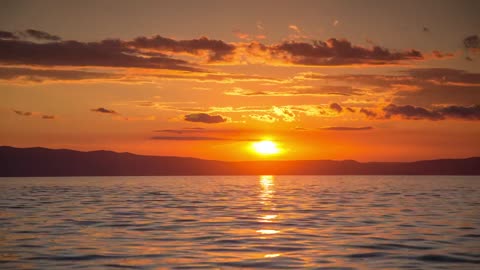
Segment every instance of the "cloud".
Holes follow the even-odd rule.
[[[272,109],[273,109],[273,113],[278,116],[284,121],[287,122],[291,122],[295,121],[296,114],[295,116],[295,114],[290,107],[286,106],[285,107],[281,107],[273,106]]]
[[[432,52],[432,56],[435,58],[441,59],[446,58],[451,58],[455,57],[455,54],[450,52],[442,52],[437,50],[433,50]]]
[[[343,96],[362,95],[364,90],[347,86],[323,86],[313,89],[294,89],[296,88],[285,90],[252,90],[236,87],[230,90],[225,91],[224,94],[228,95],[237,96],[280,96],[286,97],[295,96]]]
[[[476,49],[480,48],[480,37],[477,35],[472,35],[465,38],[464,37],[463,43],[465,47],[465,48],[470,49]]]
[[[252,114],[248,116],[253,119],[258,121],[270,123],[274,123],[274,122],[278,121],[278,119],[268,114]]]
[[[19,37],[13,33],[12,32],[4,31],[0,31],[0,39],[10,39],[14,40],[19,39]]]
[[[16,80],[32,82],[55,81],[74,81],[81,80],[104,79],[119,79],[123,76],[119,74],[106,73],[100,72],[92,72],[72,70],[46,69],[32,69],[28,68],[6,67],[0,67],[0,80]]]
[[[110,110],[103,107],[98,107],[100,108],[91,109],[92,112],[102,113],[109,114],[117,114],[119,113],[113,110]]]
[[[288,28],[294,31],[299,33],[300,31],[299,27],[295,25],[289,25]]]
[[[184,120],[186,121],[193,122],[197,122],[210,124],[217,123],[222,123],[227,121],[227,118],[224,117],[220,115],[210,115],[206,113],[195,113],[193,114],[189,114],[184,116]]]
[[[469,84],[480,84],[480,73],[474,73],[462,70],[446,68],[416,68],[412,69],[401,70],[398,74],[389,75],[371,74],[353,74],[331,75],[327,75],[312,73],[303,73],[297,76],[296,79],[301,80],[317,80],[345,82],[352,84],[361,84],[382,87],[392,87],[398,85],[403,85],[424,87],[433,85],[444,84],[460,84],[464,85]]]
[[[337,112],[337,113],[341,113],[343,109],[338,103],[334,103],[330,104],[329,108]]]
[[[371,110],[363,108],[360,108],[362,109],[358,112],[365,114],[365,116],[367,116],[369,118],[373,118],[377,116],[377,113]]]
[[[323,130],[341,131],[355,131],[370,130],[374,128],[370,126],[360,127],[350,127],[338,126],[335,126],[331,127],[327,127],[319,128]]]
[[[471,84],[476,84],[480,85],[480,73],[473,73],[462,70],[453,69],[445,68],[431,68],[427,69],[413,69],[402,71],[417,80],[422,80],[427,83],[444,84],[464,84],[462,85]]]
[[[156,130],[153,132],[170,133],[180,134],[189,133],[195,133],[202,132],[206,131],[206,129],[198,127],[196,127],[194,128],[173,129],[168,129]]]
[[[364,89],[364,95],[384,95],[384,98],[389,98],[388,103],[416,104],[422,106],[428,106],[432,104],[451,104],[470,105],[473,100],[480,100],[480,73],[470,72],[462,70],[445,68],[424,68],[420,69],[412,69],[402,70],[394,74],[353,74],[327,75],[312,73],[303,73],[295,76],[295,80],[301,81],[310,80],[315,80],[327,82],[334,82],[348,85],[353,88],[359,88]]]
[[[438,110],[444,117],[449,118],[459,119],[470,120],[480,120],[480,105],[476,105],[468,107],[458,106],[449,106],[442,108]]]
[[[443,117],[440,113],[432,111],[426,109],[421,107],[416,107],[411,105],[399,106],[391,104],[383,108],[383,110],[387,119],[393,116],[401,116],[402,118],[409,119],[418,120],[420,119],[439,120],[443,119]]]
[[[326,41],[317,40],[312,43],[290,41],[277,45],[273,45],[267,48],[274,54],[284,55],[284,59],[294,64],[322,66],[351,65],[358,64],[375,65],[396,64],[401,61],[410,60],[422,60],[423,56],[419,51],[411,49],[407,51],[393,52],[387,49],[377,46],[373,46],[372,48],[368,48],[352,45],[348,40],[331,38]]]
[[[163,134],[152,137],[152,139],[161,140],[178,140],[183,141],[187,140],[198,141],[202,140],[213,141],[253,141],[253,139],[244,138],[247,134],[249,136],[260,132],[256,130],[244,129],[210,129],[195,127],[190,128],[170,129],[155,130],[154,132]],[[178,134],[179,136],[173,135],[171,134]]]
[[[12,111],[18,115],[25,116],[32,116],[32,112],[29,112],[17,110],[14,110]]]
[[[255,41],[243,43],[231,43],[206,37],[181,40],[156,35],[148,37],[142,36],[129,40],[117,39],[105,39],[93,42],[84,42],[72,40],[62,40],[57,36],[39,30],[29,29],[20,33],[22,37],[29,37],[34,39],[19,39],[15,34],[5,31],[0,31],[0,64],[7,65],[34,65],[47,67],[58,66],[84,67],[86,66],[161,69],[205,72],[199,66],[203,64],[226,64],[261,63],[271,65],[283,64],[290,65],[334,66],[345,65],[375,65],[398,64],[404,61],[417,60],[423,60],[424,56],[416,50],[393,51],[379,46],[365,47],[354,45],[349,40],[332,38],[325,41],[317,40],[313,42],[288,41],[271,44],[265,44]],[[302,39],[306,38],[298,27],[294,25],[289,26]],[[435,52],[436,57],[448,57],[447,53]],[[246,33],[236,32],[242,38],[247,38]],[[258,34],[256,38],[264,38],[264,34]]]
[[[58,41],[62,39],[58,36],[50,34],[46,32],[32,29],[27,29],[24,33],[29,36],[36,39],[41,40],[54,41]]]
[[[278,84],[283,80],[268,77],[253,75],[225,73],[185,72],[181,71],[155,72],[146,72],[143,70],[136,72],[130,69],[129,70],[119,69],[114,72],[108,72],[101,68],[99,71],[90,71],[76,70],[75,67],[66,67],[66,69],[46,68],[36,68],[10,67],[0,66],[0,80],[13,80],[25,82],[36,82],[38,83],[52,81],[66,81],[71,82],[87,80],[99,80],[116,81],[126,83],[152,82],[156,80],[173,80],[190,81],[206,83],[232,84],[238,82],[262,82]],[[209,88],[198,87],[194,89],[206,90]]]
[[[240,39],[245,40],[249,40],[250,38],[249,34],[243,32],[237,29],[236,29],[232,31],[235,36]]]
[[[0,39],[0,64],[7,65],[28,65],[51,66],[78,66],[123,67],[145,68],[154,69],[168,69],[190,71],[199,71],[199,69],[194,67],[189,63],[184,60],[176,59],[172,58],[160,53],[148,54],[127,46],[122,40],[105,40],[98,42],[63,41],[43,43],[37,43],[21,40],[8,40]]]
[[[466,54],[465,59],[469,61],[473,61],[472,55],[475,54],[480,54],[480,37],[477,35],[471,35],[464,38],[463,43],[466,50]]]
[[[235,46],[227,43],[221,40],[215,40],[204,37],[198,39],[184,40],[176,40],[169,38],[163,37],[159,35],[156,35],[151,37],[136,37],[133,41],[127,42],[127,45],[137,48],[156,50],[162,52],[183,53],[187,53],[195,55],[201,55],[203,51],[208,53],[208,60],[211,62],[215,61],[226,60],[229,55],[233,53]]]
[[[230,141],[235,139],[233,139],[216,137],[200,136],[154,136],[150,138],[154,140],[159,140],[178,141]]]
[[[51,120],[56,119],[56,116],[54,115],[47,115],[36,112],[25,111],[17,110],[13,110],[14,113],[21,116],[26,116],[28,117],[33,116],[37,116],[41,118],[39,119]]]
[[[398,106],[394,104],[390,104],[382,109],[385,113],[385,118],[389,119],[393,116],[397,116],[404,119],[419,120],[434,120],[432,121],[450,119],[473,120],[480,120],[480,105],[476,105],[468,107],[458,106],[449,106],[438,108],[431,109],[427,109],[422,107],[417,107],[410,105]]]

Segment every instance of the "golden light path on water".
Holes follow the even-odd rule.
[[[274,186],[274,177],[270,175],[264,175],[260,177],[259,181],[261,189],[260,198],[260,203],[263,204],[263,210],[271,212],[276,211],[275,204],[272,199],[273,199],[275,193]],[[259,216],[260,222],[268,224],[271,223],[274,219],[278,218],[278,214],[267,214]],[[267,235],[272,235],[280,233],[280,231],[270,228],[266,227],[256,231],[258,233],[262,235]],[[267,258],[272,258],[277,257],[282,255],[279,253],[274,253],[270,254],[265,254],[264,257]],[[264,239],[265,236],[260,237]]]

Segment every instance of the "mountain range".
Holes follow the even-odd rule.
[[[120,153],[108,151],[96,151],[84,152],[64,149],[30,148],[18,148],[7,146],[0,146],[0,177],[54,176],[142,176],[165,175],[480,175],[480,157],[475,157],[460,159],[446,159],[426,160],[411,162],[359,162],[351,160],[336,161],[332,160],[299,160],[277,161],[252,161],[230,162],[183,157],[138,155],[130,153]]]

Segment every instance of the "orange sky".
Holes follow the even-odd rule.
[[[480,22],[474,10],[480,10],[479,1],[408,2],[298,1],[284,2],[250,1],[234,3],[212,1],[192,2],[149,2],[96,1],[88,5],[55,1],[2,1],[0,15],[0,144],[22,147],[36,146],[85,150],[103,149],[141,154],[186,156],[224,160],[281,159],[353,159],[361,161],[401,161],[439,158],[480,156]],[[264,157],[251,151],[251,143],[264,139],[276,141],[282,150],[280,154]]]

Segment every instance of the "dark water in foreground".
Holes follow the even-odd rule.
[[[232,268],[391,269],[480,269],[480,177],[424,176],[263,176],[217,177],[95,177],[61,178],[0,178],[0,269],[56,269],[79,268],[108,269],[198,269],[203,268],[226,269]]]

